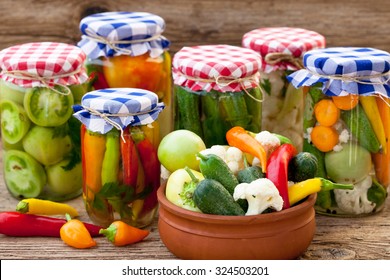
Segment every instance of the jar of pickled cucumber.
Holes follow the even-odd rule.
[[[80,28],[82,38],[78,45],[87,55],[87,71],[94,76],[94,89],[115,88],[124,87],[145,89],[156,93],[159,97],[159,101],[164,103],[166,107],[159,117],[160,123],[160,133],[161,138],[173,130],[172,109],[172,92],[171,59],[168,49],[171,43],[162,35],[165,29],[165,19],[153,14],[144,12],[105,12],[87,16],[80,21]]]
[[[82,122],[81,137],[83,176],[83,196],[87,212],[93,222],[102,226],[108,226],[115,220],[120,220],[137,227],[144,227],[151,223],[157,210],[157,190],[160,185],[160,165],[157,155],[159,136],[159,128],[157,118],[164,107],[164,103],[158,103],[158,96],[154,93],[143,89],[125,88],[114,88],[112,89],[103,89],[90,92],[83,97],[81,106],[74,106],[74,116]]]
[[[318,162],[317,176],[326,178],[338,183],[344,183],[353,184],[353,190],[344,190],[338,189],[331,191],[324,190],[319,192],[315,206],[317,213],[341,216],[362,216],[374,213],[383,209],[390,185],[390,129],[390,54],[384,51],[371,48],[336,47],[309,51],[303,55],[305,68],[288,76],[295,87],[309,86],[314,88],[306,96],[306,112],[304,122],[304,141],[303,150],[316,155]]]
[[[260,56],[254,51],[240,47],[225,45],[202,45],[204,46],[184,47],[173,56],[174,98],[175,102],[174,115],[174,129],[187,129],[199,135],[204,141],[207,147],[227,144],[226,133],[229,129],[235,126],[240,126],[254,133],[260,132],[261,126],[262,93],[259,86],[259,70],[261,62]]]
[[[316,32],[299,28],[283,27],[268,27],[253,30],[245,34],[242,39],[242,46],[253,50],[259,53],[262,58],[260,81],[262,87],[265,93],[263,98],[264,100],[262,112],[262,128],[268,131],[286,136],[294,143],[298,150],[302,150],[303,137],[302,124],[304,109],[304,96],[303,89],[297,89],[290,84],[286,78],[290,74],[295,71],[302,68],[302,55],[307,51],[314,49],[325,47],[325,38]]]
[[[88,78],[84,65],[86,56],[80,48],[67,44],[52,42],[42,42],[17,45],[4,49],[0,53],[0,93],[1,133],[4,179],[9,192],[16,198],[35,198],[48,199],[56,201],[66,200],[80,195],[82,191],[82,175],[80,141],[79,137],[80,129],[80,123],[72,117],[72,106],[80,102],[82,95],[88,91]]]

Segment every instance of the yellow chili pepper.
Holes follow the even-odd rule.
[[[16,207],[16,211],[22,213],[42,215],[65,215],[67,212],[71,217],[75,217],[79,215],[77,210],[73,207],[67,204],[52,201],[33,198],[27,198],[29,199],[24,199],[19,202]]]
[[[337,184],[323,178],[313,178],[303,181],[299,182],[293,185],[288,187],[288,194],[290,205],[293,205],[310,195],[316,193],[320,191],[328,191],[336,189],[349,189],[349,190],[353,189],[353,184]]]
[[[82,222],[76,219],[71,219],[70,215],[66,213],[67,222],[61,227],[60,232],[60,236],[63,241],[68,245],[72,247],[81,249],[88,248],[92,247],[96,245],[96,241],[92,238],[90,233]]]
[[[385,154],[387,153],[387,149],[385,131],[377,104],[375,95],[370,95],[372,96],[362,96],[360,97],[360,101],[365,112],[380,143],[382,148],[383,153]]]

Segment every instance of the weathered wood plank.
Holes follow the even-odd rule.
[[[185,45],[208,44],[225,44],[240,45],[243,34],[258,27],[277,26],[288,26],[305,28],[319,32],[326,37],[328,46],[364,46],[377,48],[390,51],[390,29],[388,28],[390,8],[386,0],[370,1],[363,0],[347,1],[328,0],[330,1],[290,0],[265,0],[261,1],[251,0],[219,0],[209,1],[205,0],[189,1],[176,0],[156,1],[139,0],[131,1],[122,0],[112,1],[85,1],[71,0],[67,1],[55,0],[1,0],[0,5],[0,48],[4,48],[17,43],[48,40],[70,43],[76,43],[80,38],[80,33],[78,27],[80,19],[87,14],[103,11],[125,10],[130,11],[147,11],[160,15],[166,20],[167,26],[164,35],[172,41],[171,51],[175,52]]]

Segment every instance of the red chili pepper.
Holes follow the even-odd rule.
[[[144,201],[143,212],[147,212],[148,211],[157,205],[157,190],[160,185],[160,163],[158,159],[157,151],[153,144],[146,138],[136,144],[137,149],[139,153],[141,162],[143,166],[145,174],[145,187],[152,188],[152,192],[147,196]]]
[[[276,150],[272,152],[268,160],[267,165],[267,170],[266,177],[274,183],[278,190],[280,195],[284,201],[283,205],[283,209],[286,209],[290,207],[289,199],[288,194],[288,164],[291,159],[297,154],[296,148],[291,144],[286,143],[279,146]]]
[[[136,189],[138,169],[139,168],[138,163],[138,159],[137,150],[128,127],[124,131],[123,136],[126,142],[125,143],[122,139],[121,144],[122,167],[123,171],[123,184],[128,185]]]
[[[95,90],[104,89],[109,88],[109,86],[103,73],[99,71],[95,71],[97,72],[92,72],[90,76],[91,80],[93,81],[92,84]]]
[[[17,212],[0,212],[0,234],[11,236],[26,237],[38,236],[45,237],[60,237],[60,229],[67,221],[66,219],[62,219],[53,217],[42,216],[30,214],[25,214]],[[102,227],[87,223],[84,223],[91,236],[102,236],[99,232]]]

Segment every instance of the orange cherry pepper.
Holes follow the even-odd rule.
[[[140,229],[129,225],[122,221],[118,220],[111,223],[111,224],[108,228],[99,230],[99,233],[105,235],[108,239],[110,241],[116,246],[123,246],[131,244],[138,242],[142,240],[149,235],[150,232],[147,230]]]
[[[68,245],[78,249],[88,248],[92,247],[96,245],[96,241],[92,239],[91,235],[85,226],[82,222],[76,219],[71,219],[70,215],[66,213],[67,222],[61,227],[60,232],[60,236],[63,241]]]
[[[264,173],[266,173],[267,165],[267,155],[265,150],[263,146],[253,137],[242,127],[236,126],[227,131],[226,136],[227,141],[229,145],[235,147],[239,149],[243,152],[250,154],[256,157],[260,160],[262,171]]]

